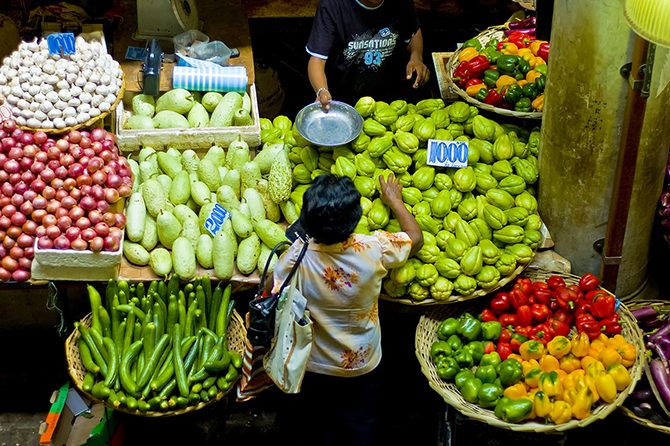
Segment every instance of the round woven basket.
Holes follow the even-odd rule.
[[[653,299],[634,299],[627,303],[627,306],[632,310],[646,306],[651,306],[655,308],[661,316],[670,314],[670,301]],[[670,425],[663,425],[655,423],[648,419],[636,415],[634,411],[624,405],[619,408],[622,413],[623,413],[637,423],[646,427],[659,431],[663,433],[670,434]],[[648,367],[644,367],[644,371],[650,383],[652,382],[649,369]],[[651,389],[654,394],[657,390],[650,384]],[[649,356],[644,355],[646,359]]]
[[[628,387],[618,394],[614,402],[607,404],[600,404],[593,408],[590,416],[582,420],[573,419],[566,423],[558,425],[550,424],[531,420],[516,424],[504,422],[495,416],[493,411],[485,409],[464,400],[454,383],[449,383],[440,378],[430,356],[430,347],[437,339],[437,329],[441,321],[449,317],[457,317],[465,311],[469,311],[474,314],[483,308],[484,302],[472,302],[467,304],[435,307],[420,318],[416,331],[415,344],[415,352],[423,373],[428,380],[430,386],[448,403],[464,415],[493,426],[519,432],[557,432],[585,426],[605,417],[622,405],[624,401],[633,390],[642,373],[643,349],[643,339],[634,317],[622,303],[617,310],[622,328],[622,335],[635,346],[639,353],[635,362],[629,370],[632,380]],[[545,280],[554,275],[559,275],[569,284],[576,284],[579,280],[579,276],[531,269],[527,269],[523,275],[534,280]]]
[[[458,48],[449,58],[446,63],[446,69],[447,73],[446,80],[451,90],[467,102],[483,110],[499,114],[505,116],[528,119],[542,119],[542,112],[519,112],[514,110],[510,110],[497,107],[481,102],[470,96],[456,84],[452,80],[456,68],[460,62],[458,58],[463,48]],[[491,27],[485,30],[475,37],[484,45],[491,39],[501,39],[505,36],[503,31],[507,29],[506,25],[499,25],[501,26]]]
[[[227,393],[234,389],[235,385],[231,385],[227,391],[218,393],[215,397],[206,402],[201,402],[196,405],[190,405],[176,410],[162,411],[148,411],[130,410],[125,407],[115,407],[109,404],[105,401],[101,401],[82,389],[83,381],[87,371],[81,361],[78,345],[78,341],[80,336],[79,330],[73,330],[66,340],[65,347],[68,370],[73,382],[78,390],[92,400],[103,402],[109,408],[133,415],[148,417],[167,417],[180,415],[198,410],[210,405],[224,398]],[[243,356],[246,336],[246,329],[243,321],[238,312],[234,310],[227,331],[227,339],[228,349],[239,353]],[[82,325],[90,327],[92,317],[90,313],[80,321]]]
[[[101,121],[115,111],[116,108],[125,95],[125,76],[123,72],[121,72],[122,82],[115,101],[111,106],[109,110],[89,119],[89,120],[76,124],[77,125],[57,129],[55,128],[51,129],[37,128],[17,125],[17,127],[23,130],[32,132],[41,131],[49,135],[55,135],[64,134],[73,130],[93,127],[97,121]]]
[[[452,294],[448,299],[442,300],[438,300],[433,298],[429,298],[422,300],[417,300],[403,297],[401,298],[395,298],[384,294],[380,294],[380,299],[396,302],[406,305],[415,306],[440,305],[457,303],[485,296],[505,286],[519,275],[525,269],[527,265],[520,265],[509,275],[501,278],[496,286],[487,290],[479,289],[468,295],[456,295]]]

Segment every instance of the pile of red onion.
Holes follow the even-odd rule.
[[[31,132],[18,129],[13,121],[4,121],[0,126],[0,281],[24,281],[29,279],[36,238],[38,249],[66,249],[97,252],[119,250],[125,221],[122,209],[116,212],[110,206],[131,194],[133,178],[128,161],[120,155],[114,141],[114,135],[101,128],[85,131],[74,130],[55,140],[42,131]]]

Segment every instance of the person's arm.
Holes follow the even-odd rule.
[[[423,41],[421,28],[420,27],[412,37],[407,48],[410,54],[410,58],[406,68],[407,80],[410,80],[416,72],[416,77],[412,88],[418,88],[427,82],[431,73],[423,62]]]
[[[420,250],[423,245],[423,234],[415,218],[407,209],[403,203],[401,193],[402,187],[393,174],[389,174],[388,180],[384,180],[383,176],[379,176],[381,188],[381,199],[391,210],[393,214],[398,221],[402,230],[407,233],[412,242],[412,246],[410,252],[410,257]]]
[[[330,103],[332,97],[328,89],[328,84],[325,70],[326,60],[313,56],[311,56],[308,63],[308,78],[317,96],[316,98],[321,104],[326,111],[330,108]]]

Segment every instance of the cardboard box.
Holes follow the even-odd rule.
[[[40,425],[40,446],[106,446],[118,443],[118,437],[115,433],[117,421],[113,410],[105,407],[102,403],[89,401],[66,383],[58,390],[54,392],[51,398],[52,405],[46,420]]]

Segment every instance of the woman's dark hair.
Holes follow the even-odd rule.
[[[330,174],[326,174],[316,177],[313,183],[303,195],[303,204],[299,220],[302,227],[308,235],[314,238],[317,243],[332,244],[345,241],[352,233],[361,218],[362,210],[360,203],[361,196],[351,179],[347,177],[340,177]]]

